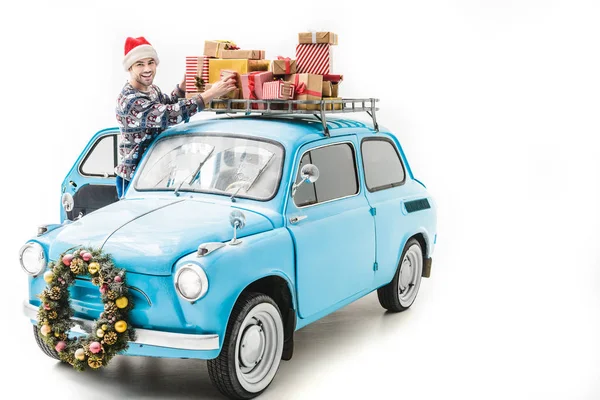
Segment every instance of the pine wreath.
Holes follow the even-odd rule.
[[[49,269],[43,276],[48,286],[38,297],[42,300],[38,312],[38,328],[45,343],[55,349],[60,359],[70,364],[77,370],[96,369],[107,365],[114,356],[127,349],[129,341],[135,341],[135,332],[128,320],[128,313],[134,307],[126,285],[125,271],[114,266],[110,256],[97,249],[87,248],[61,254],[58,261],[49,263]],[[90,276],[93,284],[99,287],[105,310],[93,324],[92,333],[85,337],[69,338],[68,333],[74,325],[72,319],[74,312],[71,307],[69,289],[78,275]]]

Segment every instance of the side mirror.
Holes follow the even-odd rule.
[[[300,173],[301,177],[301,181],[293,185],[292,190],[292,197],[294,197],[297,189],[299,187],[304,183],[313,183],[317,181],[319,177],[319,171],[318,167],[312,164],[307,164],[302,167]]]
[[[230,222],[234,230],[234,234],[232,240],[228,243],[231,245],[236,245],[242,242],[237,239],[237,229],[243,229],[245,225],[246,218],[244,214],[238,210],[233,210],[230,215]]]

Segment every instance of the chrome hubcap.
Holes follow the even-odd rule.
[[[274,306],[268,303],[261,303],[251,309],[242,322],[236,344],[236,374],[239,382],[246,391],[253,393],[260,392],[271,382],[278,369],[283,349],[283,324],[278,311]]]
[[[241,342],[240,357],[240,367],[249,371],[257,365],[263,357],[265,348],[265,336],[261,326],[257,324],[247,328],[243,334]]]
[[[411,304],[416,296],[420,282],[423,265],[423,258],[420,246],[413,244],[406,252],[400,267],[398,282],[398,293],[400,304],[406,307]]]

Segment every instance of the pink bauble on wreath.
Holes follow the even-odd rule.
[[[89,262],[92,258],[92,254],[88,252],[85,252],[82,256],[83,260],[87,262],[88,260]]]
[[[62,261],[64,265],[69,266],[70,266],[71,262],[73,259],[74,258],[72,254],[66,254],[66,255],[62,257]]]
[[[90,352],[96,354],[100,352],[102,348],[100,343],[98,342],[92,342],[89,347]]]

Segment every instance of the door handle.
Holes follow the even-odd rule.
[[[302,220],[306,219],[308,217],[304,215],[302,216],[298,216],[292,217],[290,218],[290,222],[291,224],[295,224]]]

